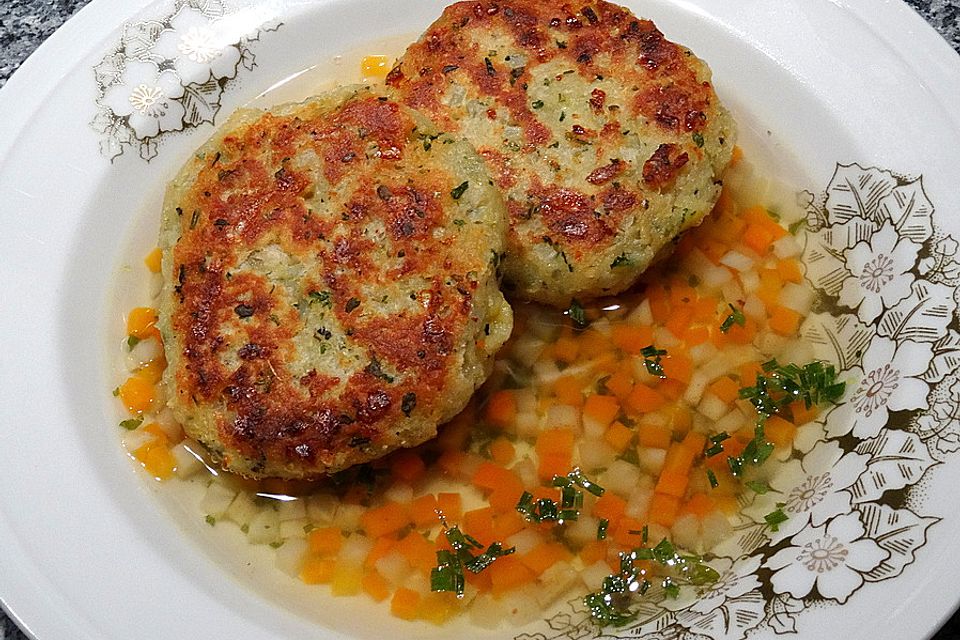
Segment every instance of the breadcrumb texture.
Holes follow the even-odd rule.
[[[720,194],[720,175],[730,160],[735,140],[735,124],[714,93],[709,67],[689,50],[666,39],[651,21],[637,18],[629,10],[606,1],[567,4],[544,0],[503,1],[473,0],[451,4],[417,42],[410,46],[386,79],[401,101],[425,113],[444,130],[464,136],[487,162],[507,201],[510,223],[504,271],[508,286],[520,297],[562,306],[574,298],[585,299],[619,292],[627,288],[680,233],[700,223]]]
[[[164,283],[159,322],[169,363],[166,374],[171,409],[189,435],[201,442],[225,469],[249,477],[309,478],[333,472],[433,438],[438,425],[458,413],[491,370],[493,356],[512,330],[512,312],[499,291],[497,269],[503,251],[506,222],[504,204],[482,161],[468,144],[438,132],[425,118],[368,87],[349,87],[302,103],[283,105],[267,111],[239,110],[187,163],[166,191],[161,234]]]

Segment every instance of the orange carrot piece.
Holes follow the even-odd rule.
[[[605,426],[610,424],[618,414],[620,410],[620,403],[616,397],[596,394],[587,397],[584,403],[583,411],[585,416]]]
[[[382,537],[374,540],[373,546],[367,555],[364,561],[364,567],[371,568],[375,566],[377,561],[391,553],[395,548],[398,541],[391,537]]]
[[[406,620],[412,620],[416,618],[420,597],[419,593],[408,588],[402,587],[395,592],[391,601],[391,613],[396,617]]]
[[[557,400],[561,404],[578,407],[583,404],[583,383],[573,376],[565,375],[557,378],[553,384],[553,392]]]
[[[437,507],[448,522],[455,522],[460,520],[462,516],[462,499],[459,493],[445,492],[437,493]]]
[[[540,576],[546,570],[558,562],[568,560],[573,556],[565,546],[559,543],[553,542],[542,542],[527,553],[521,556],[520,559],[536,576]]]
[[[695,456],[699,452],[687,446],[683,443],[674,442],[670,445],[664,462],[663,473],[672,473],[682,475],[688,475],[692,467]]]
[[[740,385],[727,376],[722,376],[708,386],[708,391],[726,404],[732,404],[739,396]]]
[[[502,466],[508,465],[513,461],[515,454],[515,448],[512,442],[508,439],[501,436],[494,440],[490,446],[490,453],[493,461]]]
[[[680,514],[692,514],[701,519],[713,512],[716,508],[716,503],[713,498],[703,493],[696,493],[689,498],[683,505],[680,510]]]
[[[618,496],[608,492],[596,500],[593,509],[593,515],[599,518],[607,519],[611,527],[615,526],[622,518],[626,507],[626,501]]]
[[[568,364],[576,360],[580,349],[580,343],[576,340],[570,337],[562,336],[555,341],[552,346],[553,350],[553,354],[556,359],[560,361]]]
[[[515,507],[519,494],[513,498],[513,506],[511,510],[500,513],[495,517],[493,524],[493,537],[494,541],[502,541],[524,529],[527,525],[525,520],[516,512]]]
[[[796,334],[799,328],[801,315],[789,308],[778,305],[772,308],[768,322],[771,329],[780,335],[789,336]]]
[[[390,596],[390,586],[386,579],[375,570],[369,570],[363,573],[361,580],[361,586],[364,592],[377,602],[381,602]]]
[[[604,433],[604,440],[614,448],[618,452],[622,452],[627,446],[633,438],[633,431],[618,421],[611,424]]]
[[[664,397],[659,393],[650,387],[643,384],[637,383],[626,400],[627,407],[638,413],[644,413],[653,412],[661,408],[665,403]]]
[[[735,145],[733,151],[731,159],[730,166],[733,166],[743,160],[744,154],[742,150],[739,146]]]
[[[495,541],[495,536],[493,522],[496,510],[491,507],[485,507],[468,511],[463,514],[463,531],[474,537],[483,544],[487,545]]]
[[[367,535],[373,538],[396,532],[411,522],[407,506],[394,502],[388,502],[382,506],[369,510],[363,513],[360,518],[362,526]]]
[[[604,540],[594,540],[589,542],[581,548],[578,554],[584,566],[586,567],[606,558],[608,551],[608,543]]]
[[[412,483],[421,478],[426,473],[426,466],[419,454],[415,451],[407,449],[395,452],[391,457],[391,472],[394,477],[408,483]]]
[[[494,597],[499,597],[508,591],[532,582],[537,578],[533,571],[517,558],[509,556],[499,558],[486,569],[490,576]]]
[[[415,525],[421,528],[434,525],[439,523],[439,518],[437,514],[438,504],[436,496],[432,494],[427,494],[417,498],[410,503],[409,508],[410,516]]]
[[[790,448],[792,446],[796,432],[796,427],[793,423],[786,420],[779,416],[774,415],[768,418],[764,426],[764,431],[766,439],[778,448]]]
[[[325,584],[331,582],[336,566],[336,558],[308,558],[304,562],[301,568],[300,574],[300,579],[307,584]]]
[[[549,480],[555,475],[565,475],[570,469],[572,462],[573,448],[575,437],[573,431],[566,429],[550,429],[540,433],[535,445],[535,450],[538,457],[538,471],[541,479]]]
[[[394,548],[404,557],[411,566],[419,568],[423,571],[428,572],[436,564],[435,555],[435,545],[426,539],[419,533],[411,530],[406,536],[397,542]]]
[[[130,311],[127,318],[127,334],[142,339],[158,333],[155,326],[158,319],[158,315],[156,309],[149,307],[137,307]]]
[[[804,401],[796,401],[790,404],[790,413],[792,418],[792,422],[796,425],[804,425],[814,420],[818,416],[819,411],[816,405],[807,408]]]
[[[153,405],[156,399],[156,390],[154,385],[145,377],[138,375],[134,375],[129,378],[119,387],[118,396],[131,414],[141,414],[149,410]]]
[[[611,342],[623,351],[631,355],[639,355],[644,348],[652,344],[653,340],[653,332],[652,327],[635,325],[624,323],[617,323],[612,326],[611,331]]]
[[[153,273],[159,273],[161,269],[162,253],[159,247],[152,250],[144,259],[144,263],[148,270]]]
[[[642,531],[645,523],[639,520],[624,516],[618,523],[612,532],[612,537],[617,544],[624,547],[638,547],[642,540]]]
[[[672,433],[670,427],[651,424],[639,424],[637,427],[638,445],[648,448],[668,449],[672,442]]]
[[[658,493],[662,493],[680,498],[685,494],[689,481],[689,474],[670,471],[662,471],[654,490]]]
[[[517,409],[516,398],[513,392],[507,388],[496,392],[489,399],[486,408],[486,416],[488,421],[495,425],[503,427],[512,425],[515,422]]]
[[[795,283],[800,283],[804,280],[799,261],[794,258],[789,258],[778,261],[777,266],[778,273],[783,281]]]
[[[670,380],[676,380],[685,383],[689,382],[693,372],[693,367],[692,360],[688,357],[679,352],[673,351],[666,357],[662,359],[661,363],[665,376]],[[708,337],[709,335],[709,330],[699,326],[696,330],[702,332]],[[689,331],[687,338],[689,342]]]
[[[339,527],[324,527],[311,530],[307,536],[308,546],[312,554],[322,557],[337,555],[342,545],[343,539],[342,533]]]
[[[633,389],[633,380],[632,375],[621,369],[606,380],[605,385],[608,390],[621,400],[625,399],[630,394]]]
[[[672,526],[678,514],[680,503],[680,499],[672,495],[655,492],[651,501],[648,513],[649,521],[668,527]]]

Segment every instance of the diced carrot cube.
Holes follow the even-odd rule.
[[[787,282],[800,283],[804,280],[799,261],[793,258],[780,260],[777,264],[777,270],[782,280]]]
[[[515,473],[503,467],[492,462],[483,462],[478,467],[472,478],[472,483],[478,487],[490,491],[505,486],[509,486],[516,489],[518,494],[522,493],[523,487],[521,482]]]
[[[661,287],[655,287],[648,290],[648,299],[651,309],[651,313],[656,323],[663,324],[670,318],[671,310],[670,300],[665,290]]]
[[[662,471],[655,488],[656,492],[674,496],[679,498],[685,494],[689,480],[689,474],[666,471]]]
[[[584,404],[583,411],[585,416],[590,418],[600,424],[605,426],[610,424],[618,414],[620,410],[620,403],[616,397],[596,394],[587,397]]]
[[[488,421],[495,425],[503,427],[510,426],[515,422],[517,409],[516,398],[514,392],[508,389],[503,389],[495,393],[489,398],[486,408],[486,416]]]
[[[463,514],[463,531],[474,537],[483,544],[487,545],[495,541],[496,537],[494,531],[494,518],[496,514],[496,510],[491,507],[486,507],[468,511]]]
[[[633,380],[632,375],[621,369],[608,378],[605,383],[606,388],[621,400],[625,399],[633,389]]]
[[[553,542],[543,542],[538,545],[519,558],[537,577],[557,562],[569,560],[572,556],[565,546],[559,543]]]
[[[612,537],[617,544],[624,547],[638,547],[642,540],[642,531],[645,523],[639,520],[626,516],[621,519],[613,530]]]
[[[634,434],[633,431],[618,421],[611,424],[604,433],[604,440],[614,448],[617,452],[621,452],[625,449],[632,439]]]
[[[130,311],[127,318],[127,335],[141,339],[145,339],[152,336],[159,336],[159,332],[155,326],[158,319],[158,315],[156,309],[149,307],[137,307]]]
[[[513,501],[513,509],[500,513],[495,517],[493,525],[493,535],[494,541],[503,541],[527,527],[526,522],[520,514],[516,511],[515,506],[520,497],[518,494]]]
[[[488,567],[487,571],[490,575],[492,586],[492,591],[495,597],[499,597],[508,591],[532,582],[537,578],[533,571],[517,558],[513,556],[505,556],[498,559]]]
[[[680,514],[692,514],[701,519],[713,512],[716,508],[716,503],[713,498],[703,493],[696,493],[689,498],[683,505],[680,510]]]
[[[512,442],[508,439],[501,436],[494,440],[490,445],[490,453],[492,458],[497,464],[505,466],[513,461],[515,454],[515,448]]]
[[[648,515],[650,521],[666,527],[672,526],[678,514],[680,503],[680,498],[671,495],[655,492],[650,504]]]
[[[361,580],[361,586],[364,592],[377,602],[381,602],[390,596],[390,588],[389,584],[385,578],[375,570],[369,570],[363,573]]]
[[[155,273],[159,273],[161,269],[162,253],[159,247],[152,250],[144,259],[144,263],[150,272]]]
[[[158,384],[162,378],[163,373],[167,366],[166,358],[162,356],[145,364],[138,370],[136,375],[148,383],[154,385]]]
[[[796,312],[786,307],[778,306],[772,308],[768,322],[771,329],[780,335],[789,336],[796,334],[799,327],[801,316]]]
[[[391,537],[382,537],[374,540],[373,546],[367,555],[364,561],[364,566],[368,568],[373,568],[378,560],[386,556],[394,550],[398,541]]]
[[[708,390],[721,401],[727,404],[733,403],[739,396],[740,385],[727,376],[722,376],[709,385]]]
[[[721,453],[712,456],[705,459],[706,466],[715,471],[722,471],[728,468],[728,458],[740,456],[745,448],[746,442],[739,438],[734,437],[726,439],[720,443],[723,449]]]
[[[411,530],[407,535],[397,542],[394,548],[404,557],[411,566],[419,568],[423,571],[427,572],[436,564],[435,557],[435,545],[426,539],[419,533]]]
[[[437,506],[445,519],[449,522],[455,522],[460,520],[462,516],[462,499],[459,493],[445,492],[437,493]]]
[[[760,269],[760,283],[758,288],[756,294],[766,307],[772,307],[776,305],[782,288],[782,281],[777,270],[773,269]]]
[[[575,361],[578,355],[580,347],[580,343],[576,340],[567,336],[562,336],[555,341],[552,346],[554,357],[561,362],[567,363],[571,363]]]
[[[310,551],[315,555],[322,557],[336,555],[339,551],[342,545],[343,539],[342,533],[339,527],[324,527],[311,530],[307,536],[307,540]]]
[[[419,593],[408,588],[402,587],[395,592],[391,601],[391,613],[396,617],[406,620],[412,620],[416,618],[420,597]]]
[[[588,566],[606,558],[608,551],[608,543],[604,540],[595,540],[589,542],[581,548],[578,554],[584,566]]]
[[[672,473],[680,475],[688,475],[692,467],[692,465],[698,451],[694,450],[682,443],[675,442],[670,445],[664,462],[663,473]]]
[[[637,426],[638,444],[643,447],[649,448],[668,449],[672,442],[672,433],[670,427],[652,424],[644,424],[642,423]]]
[[[388,57],[385,55],[367,55],[362,58],[360,63],[362,76],[369,77],[386,76],[390,69]]]
[[[393,502],[388,502],[382,506],[369,510],[363,513],[360,518],[362,527],[369,537],[376,538],[399,530],[411,522],[407,506]]]
[[[632,410],[638,413],[646,413],[655,411],[659,409],[665,404],[665,400],[662,395],[653,389],[643,384],[636,384],[626,401],[627,406]]]
[[[680,339],[684,339],[692,321],[692,309],[689,307],[679,307],[675,306],[671,316],[665,324],[666,328],[676,337]]]
[[[707,440],[706,436],[698,432],[690,431],[684,437],[682,444],[690,451],[694,452],[695,457],[699,455],[699,453],[703,451]]]
[[[626,508],[626,501],[622,498],[610,492],[607,492],[596,500],[593,509],[593,515],[599,518],[607,519],[611,527],[620,521]]]
[[[442,625],[456,614],[460,608],[460,601],[456,594],[447,592],[431,592],[423,596],[419,605],[417,614],[418,618],[436,625]]]
[[[773,240],[773,235],[766,226],[762,226],[757,224],[749,224],[742,237],[743,242],[754,251],[762,256],[766,254],[771,249]]]
[[[309,558],[303,562],[300,573],[300,579],[307,584],[325,584],[330,582],[333,576],[336,566],[336,558]]]
[[[803,425],[815,420],[819,413],[819,409],[815,404],[807,408],[804,401],[800,400],[790,404],[790,413],[792,418],[792,422],[796,425]]]
[[[564,475],[569,472],[572,462],[573,448],[575,436],[573,431],[566,429],[550,429],[540,433],[535,445],[535,449],[539,462],[539,474],[541,479],[551,479],[555,475]]]
[[[565,375],[557,378],[553,384],[553,392],[557,400],[561,404],[579,407],[583,404],[583,382],[572,376]]]
[[[763,375],[763,370],[761,365],[756,362],[748,362],[739,368],[740,385],[743,387],[754,386],[758,375]]]
[[[611,331],[611,340],[618,348],[631,355],[639,355],[644,348],[652,344],[653,340],[653,332],[652,327],[635,325],[624,323],[617,323],[612,326]]]
[[[149,380],[142,376],[135,374],[127,379],[119,388],[118,395],[120,399],[129,411],[133,414],[141,414],[149,410],[153,405],[156,399],[156,390],[154,385]]]
[[[470,455],[460,450],[449,449],[444,451],[436,461],[437,467],[442,471],[444,475],[452,477],[459,477],[466,461]]]
[[[796,427],[793,423],[775,415],[768,418],[764,426],[764,433],[767,441],[782,449],[792,447],[796,431]]]
[[[661,363],[664,374],[669,380],[675,380],[688,383],[692,375],[693,369],[692,361],[686,356],[680,353],[671,353],[662,359]],[[709,335],[709,330],[703,327],[697,329]]]
[[[415,451],[407,449],[395,452],[391,457],[391,472],[394,477],[408,483],[412,483],[421,478],[426,473],[426,466],[419,454]]]
[[[168,480],[173,474],[176,464],[164,437],[164,439],[142,445],[133,452],[134,457],[138,459],[143,465],[146,471],[152,476],[159,480]]]
[[[410,516],[416,526],[421,528],[433,525],[439,523],[439,518],[437,514],[438,504],[436,496],[432,494],[427,494],[417,498],[410,503],[409,508]]]

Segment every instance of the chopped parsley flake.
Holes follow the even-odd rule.
[[[785,503],[777,503],[777,509],[764,516],[764,518],[767,524],[773,532],[779,531],[779,526],[789,519],[783,510]]]
[[[133,335],[129,335],[127,341],[128,349],[132,350],[135,346],[141,342],[141,338]]]
[[[310,304],[317,303],[321,304],[328,307],[331,305],[331,295],[329,291],[323,291],[321,292],[313,291],[308,294],[310,300]]]
[[[704,145],[704,139],[702,134],[698,132],[694,132],[692,136],[694,142],[697,146],[702,148]]]
[[[466,192],[469,186],[469,181],[465,181],[450,191],[451,197],[455,200],[459,200],[464,193]]]
[[[212,515],[206,515],[205,520],[205,521],[208,525],[213,526],[216,524],[216,518]]]
[[[630,266],[632,263],[631,259],[627,257],[625,253],[622,253],[614,259],[610,266],[612,268],[616,268],[624,266]]]
[[[143,422],[143,416],[140,417],[124,420],[119,423],[119,426],[126,430],[131,431],[137,429]]]
[[[571,303],[567,313],[576,328],[581,329],[587,328],[588,324],[585,311],[581,304],[575,299]]]

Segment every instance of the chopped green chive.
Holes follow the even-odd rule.
[[[717,478],[713,470],[707,469],[706,473],[711,487],[714,488],[718,487],[719,483]]]
[[[720,326],[721,333],[727,333],[734,325],[745,326],[746,319],[742,311],[731,304],[727,304],[731,311],[731,312],[723,321]]]
[[[644,364],[646,369],[649,374],[661,378],[666,378],[661,362],[661,357],[667,355],[667,350],[658,349],[651,344],[641,350],[641,354],[644,358]]]
[[[585,310],[579,302],[575,298],[571,303],[568,312],[568,316],[570,317],[576,328],[581,329],[588,327]]]
[[[600,541],[606,539],[609,523],[608,519],[602,518],[599,522],[597,532],[597,540]]]

